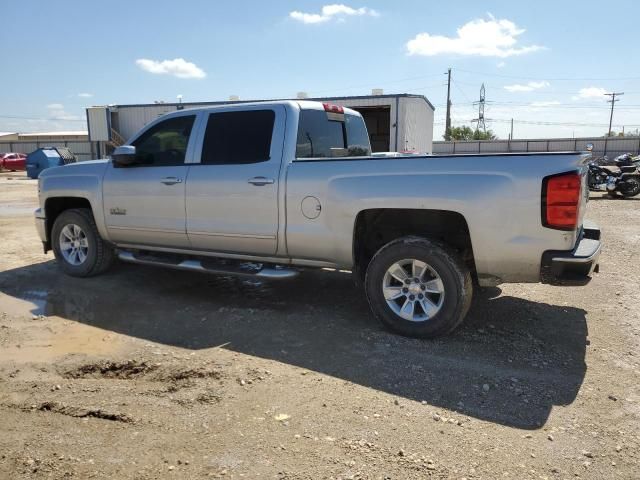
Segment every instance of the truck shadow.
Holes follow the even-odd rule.
[[[430,341],[404,338],[384,331],[370,314],[363,294],[353,285],[350,275],[337,272],[305,271],[297,280],[267,283],[222,276],[209,276],[121,264],[104,276],[88,279],[74,279],[61,274],[53,261],[0,272],[0,292],[32,302],[32,314],[54,315],[104,329],[162,344],[200,350],[224,344],[227,349],[285,363],[329,375],[370,388],[491,422],[527,429],[541,428],[555,405],[569,405],[574,401],[585,376],[585,352],[588,334],[584,310],[500,295],[500,289],[479,290],[465,325],[450,337]]]

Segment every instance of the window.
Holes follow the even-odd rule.
[[[247,164],[268,161],[270,157],[271,142],[275,119],[275,112],[271,110],[251,110],[247,111],[238,111],[214,113],[210,114],[205,134],[202,153],[201,164]]]
[[[301,110],[298,130],[296,154],[296,158],[322,158],[368,156],[372,154],[369,139],[363,119],[359,116],[346,114],[338,116],[339,120],[330,119],[329,115],[323,110]]]
[[[194,115],[176,117],[160,122],[145,132],[137,139],[132,143],[136,148],[136,156],[141,165],[154,166],[172,166],[184,164],[186,152],[190,135],[195,118]]]
[[[348,156],[371,156],[371,151],[370,141],[364,120],[361,117],[353,115],[345,115],[345,124],[348,143]]]

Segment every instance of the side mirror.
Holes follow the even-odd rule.
[[[116,148],[112,154],[114,166],[121,167],[126,167],[131,166],[137,163],[136,146],[124,145]]]
[[[586,146],[586,150],[590,152],[593,151],[594,145],[592,143],[588,143]]]

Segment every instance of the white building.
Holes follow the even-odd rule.
[[[58,131],[56,132],[20,133],[4,132],[0,132],[0,153],[7,152],[23,153],[28,154],[42,147],[66,147],[70,149],[79,161],[94,159],[100,156],[95,143],[89,142],[88,131]]]
[[[384,94],[379,90],[374,90],[375,95],[361,96],[313,98],[308,99],[331,103],[355,109],[362,114],[366,123],[374,152],[387,151],[414,151],[432,154],[432,146],[434,115],[434,108],[427,98],[421,95],[403,94]],[[113,145],[121,144],[132,136],[145,125],[159,116],[178,109],[220,105],[245,102],[234,97],[231,101],[184,103],[163,103],[101,106],[87,109],[88,127],[91,141],[104,142]],[[299,92],[298,97],[307,99],[304,92]]]

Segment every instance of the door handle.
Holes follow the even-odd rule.
[[[254,177],[249,179],[248,182],[249,183],[256,186],[262,186],[270,184],[274,184],[274,179],[273,179],[260,176],[258,177]]]
[[[166,185],[172,185],[182,183],[182,179],[177,177],[166,177],[162,179],[161,182],[162,183]]]

